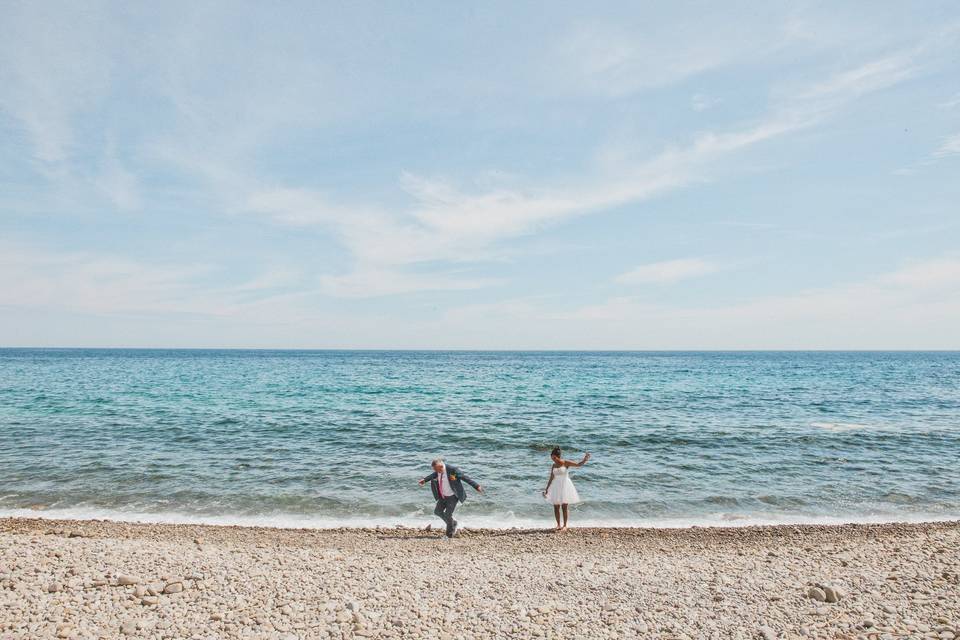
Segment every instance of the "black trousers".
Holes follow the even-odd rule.
[[[453,516],[454,511],[459,501],[456,495],[452,495],[441,499],[437,501],[434,513],[444,521],[446,525],[446,535],[452,538],[457,523]]]

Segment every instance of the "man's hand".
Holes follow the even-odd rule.
[[[423,486],[425,484],[425,480],[423,479],[421,479],[418,483],[419,486]]]
[[[478,485],[476,491],[477,489],[478,493],[483,494],[485,493],[482,487],[483,486]]]

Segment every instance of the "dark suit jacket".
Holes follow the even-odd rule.
[[[447,464],[445,469],[450,485],[460,502],[466,502],[466,493],[461,482],[465,482],[477,490],[480,485],[454,466]],[[435,500],[440,500],[438,481],[438,476],[437,472],[433,472],[422,480],[429,481]]]

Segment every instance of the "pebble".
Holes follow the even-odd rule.
[[[139,580],[133,576],[125,575],[120,575],[117,579],[117,586],[129,586],[138,584]]]
[[[838,587],[834,586],[824,585],[822,587],[827,603],[838,603],[844,596],[844,592]]]
[[[173,582],[166,585],[163,589],[163,594],[169,594],[178,593],[183,591],[183,584],[180,582]]]

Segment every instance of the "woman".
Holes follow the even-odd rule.
[[[567,530],[568,516],[568,505],[580,502],[578,494],[569,476],[569,467],[582,467],[589,459],[591,454],[587,452],[579,463],[561,458],[561,448],[555,447],[550,454],[553,464],[549,476],[547,485],[543,492],[545,499],[553,505],[557,526],[555,530],[559,533]],[[561,509],[563,517],[563,522],[561,527]]]

